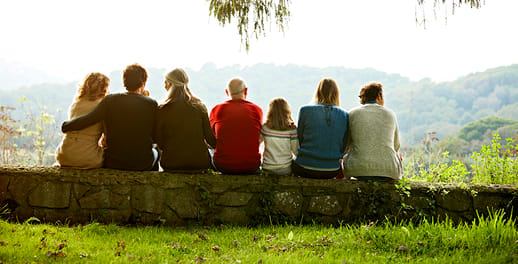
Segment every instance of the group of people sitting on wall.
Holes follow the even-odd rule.
[[[234,78],[229,81],[225,92],[230,99],[215,106],[209,113],[203,102],[190,91],[188,74],[182,69],[178,68],[166,74],[164,83],[168,98],[161,105],[152,99],[145,87],[148,75],[145,69],[137,64],[127,66],[123,73],[123,82],[127,92],[123,93],[108,94],[109,78],[101,73],[89,73],[79,88],[75,99],[69,110],[69,120],[62,123],[63,140],[56,150],[56,160],[62,167],[89,168],[106,168],[141,171],[179,171],[211,169],[226,174],[254,174],[261,170],[276,175],[296,175],[301,177],[322,179],[345,178],[373,181],[393,181],[401,178],[402,172],[398,126],[395,113],[384,106],[383,87],[381,83],[371,82],[362,87],[359,95],[361,106],[347,112],[340,107],[339,88],[334,79],[323,78],[317,86],[312,104],[301,107],[297,126],[293,120],[289,104],[284,98],[275,98],[270,102],[264,124],[262,108],[247,100],[248,87],[242,78]],[[265,148],[261,154],[261,143]]]

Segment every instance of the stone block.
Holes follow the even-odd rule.
[[[96,208],[105,209],[109,208],[114,209],[124,209],[129,208],[129,195],[120,195],[112,193],[109,189],[103,189],[94,193],[86,193],[83,197],[79,199],[79,204],[81,208],[86,209],[94,209]]]
[[[93,188],[89,185],[83,184],[73,184],[73,189],[75,197],[78,199],[84,196],[84,195]]]
[[[336,196],[332,195],[327,195],[325,196],[316,196],[311,198],[307,211],[311,213],[315,213],[325,215],[331,216],[336,215],[342,211],[342,208]]]
[[[460,189],[447,188],[449,189],[443,189],[443,191],[439,191],[436,195],[437,205],[442,208],[449,211],[460,212],[466,211],[472,208],[472,203],[471,196],[466,192],[468,191],[458,188]]]
[[[253,194],[249,193],[241,192],[228,192],[223,194],[217,199],[216,203],[217,205],[230,206],[242,206],[247,205],[251,198],[252,198]]]
[[[497,210],[501,208],[506,207],[501,205],[505,203],[504,201],[509,201],[510,199],[506,197],[508,199],[506,199],[501,195],[500,195],[493,193],[490,194],[486,193],[479,193],[473,197],[473,208],[479,212],[484,214],[488,212],[488,210]]]
[[[273,200],[274,210],[290,217],[299,217],[301,214],[303,200],[303,196],[299,192],[293,191],[278,191],[274,193],[274,202]]]
[[[55,208],[65,208],[69,207],[70,201],[71,188],[71,184],[69,183],[44,182],[43,184],[37,186],[29,195],[29,204],[36,207]]]
[[[191,189],[184,188],[182,189],[167,190],[166,195],[166,200],[165,202],[168,207],[182,218],[195,219],[199,217],[199,208],[198,203],[196,200],[196,193]]]
[[[12,177],[9,182],[8,191],[11,195],[12,199],[18,204],[23,205],[27,205],[27,194],[31,192],[35,187],[42,184],[37,179],[32,177],[28,175],[27,176],[17,175],[16,177]]]
[[[409,205],[413,208],[425,209],[434,208],[435,206],[435,199],[425,196],[414,196],[410,195],[412,196],[406,197],[405,196],[404,203]]]
[[[131,203],[131,207],[135,210],[150,213],[160,214],[162,211],[162,206],[164,202],[164,190],[160,188],[149,185],[136,185],[132,186],[131,197],[130,195]]]
[[[8,198],[8,191],[9,177],[4,176],[0,176],[0,205],[3,203],[1,202]]]

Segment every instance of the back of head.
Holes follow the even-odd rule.
[[[235,77],[228,82],[228,90],[230,94],[230,96],[234,96],[239,94],[246,89],[246,84],[243,79],[239,77]]]
[[[319,83],[315,92],[313,100],[314,103],[322,104],[327,105],[333,105],[340,106],[339,89],[336,81],[330,78],[323,78]]]
[[[108,87],[111,80],[105,75],[101,73],[96,72],[92,72],[87,75],[84,80],[82,84],[78,88],[76,100],[83,99],[90,100],[88,101],[93,101],[104,97],[108,91]]]
[[[165,75],[165,80],[173,85],[171,86],[174,87],[182,87],[187,85],[189,81],[189,78],[187,74],[184,70],[180,68],[176,68]]]
[[[137,64],[133,64],[128,66],[127,66],[123,73],[123,82],[125,87],[127,91],[135,91],[141,87],[145,85],[148,76],[146,70],[141,66]]]
[[[265,124],[268,127],[275,130],[286,130],[291,128],[293,124],[293,120],[291,116],[291,112],[290,107],[287,101],[283,98],[274,98],[270,103]]]
[[[171,84],[171,85],[168,91],[168,96],[164,104],[165,105],[169,103],[180,99],[184,100],[192,105],[196,105],[201,104],[200,100],[192,94],[188,86],[189,80],[189,76],[184,70],[180,68],[176,68],[165,75],[165,81]]]
[[[377,101],[376,100],[381,93],[382,95],[383,86],[381,83],[377,82],[370,82],[366,84],[361,88],[359,96],[361,105],[367,103],[365,102],[375,101]]]

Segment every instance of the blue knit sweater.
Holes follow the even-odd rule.
[[[340,168],[339,159],[342,159],[345,151],[347,135],[348,121],[348,112],[337,106],[328,106],[320,104],[303,106],[300,110],[297,131],[300,146],[295,162],[303,166],[326,169],[336,169]]]

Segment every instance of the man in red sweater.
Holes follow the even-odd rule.
[[[210,113],[210,124],[216,138],[216,146],[213,159],[216,169],[226,174],[249,174],[254,173],[258,170],[261,163],[261,155],[259,151],[260,139],[260,132],[263,116],[261,108],[255,104],[246,100],[248,89],[244,81],[240,78],[234,78],[229,81],[228,86],[225,92],[231,99],[215,106]]]

